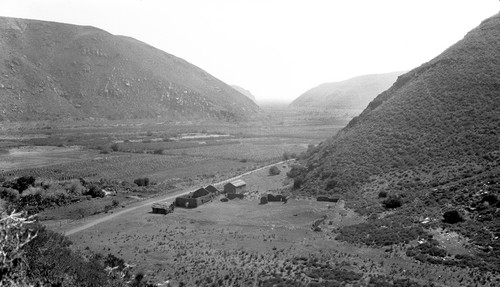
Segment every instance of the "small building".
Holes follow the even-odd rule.
[[[208,186],[204,188],[210,193],[214,194],[218,194],[219,192],[219,190],[215,187],[212,185],[208,185]]]
[[[159,214],[165,214],[172,213],[174,210],[174,205],[173,203],[163,202],[161,203],[154,203],[152,206],[152,213]]]
[[[191,196],[193,198],[197,198],[208,195],[210,193],[204,188],[199,188],[199,189],[193,192]]]
[[[241,193],[245,191],[246,189],[246,184],[243,180],[239,179],[230,182],[224,185],[224,193]]]

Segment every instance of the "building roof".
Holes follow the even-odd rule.
[[[152,206],[152,208],[165,209],[171,208],[170,207],[171,203],[167,202],[161,202],[159,203],[154,203]]]
[[[218,189],[213,186],[214,185],[210,185],[205,188],[205,189],[211,193],[215,193],[218,192]]]
[[[236,187],[241,187],[246,185],[246,184],[243,180],[240,179],[232,181],[229,183]]]

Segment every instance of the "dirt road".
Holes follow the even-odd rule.
[[[145,201],[135,206],[128,207],[119,211],[106,216],[105,217],[97,218],[80,226],[72,228],[64,232],[67,237],[68,236],[79,232],[111,219],[119,216],[125,213],[141,208],[149,207],[152,204],[158,202],[172,200],[179,196],[187,194],[191,192],[195,191],[195,189],[191,189],[173,194],[164,197],[154,198]],[[226,180],[215,183],[212,185],[220,185],[234,180],[241,177],[263,169],[268,168],[274,165],[278,165],[283,163],[286,161],[281,161],[244,173]]]

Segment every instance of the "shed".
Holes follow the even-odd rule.
[[[219,190],[215,187],[213,185],[209,185],[206,187],[205,188],[209,193],[218,194],[219,192]]]
[[[166,214],[170,213],[174,211],[174,205],[173,203],[163,202],[161,203],[154,203],[152,206],[152,212],[156,214]]]
[[[224,185],[224,193],[240,193],[245,191],[246,189],[246,184],[243,180],[239,179],[238,180],[232,181]]]

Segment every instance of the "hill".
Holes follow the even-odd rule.
[[[457,232],[471,242],[469,252],[454,253],[447,248],[440,256],[457,255],[450,264],[478,267],[487,270],[499,270],[500,264],[500,211],[500,90],[500,13],[481,23],[461,40],[430,61],[403,75],[386,91],[377,96],[359,116],[355,118],[338,134],[309,150],[304,168],[296,168],[295,187],[300,187],[302,193],[317,194],[335,194],[348,200],[349,206],[370,217],[368,223],[340,230],[339,239],[373,245],[390,245],[428,236],[432,239],[431,231],[439,228]],[[444,260],[417,248],[408,253],[420,260],[443,264]],[[429,241],[429,248],[445,248],[437,241]],[[420,222],[433,223],[429,227]]]
[[[327,83],[322,84],[305,92],[296,99],[289,105],[292,107],[302,107],[328,109],[356,109],[361,110],[365,108],[371,100],[373,100],[377,95],[386,90],[395,82],[398,76],[405,72],[393,72],[391,73],[364,75],[339,82]]]
[[[242,94],[246,96],[254,102],[256,103],[256,99],[252,93],[250,91],[243,88],[239,86],[235,85],[231,85],[232,89],[233,88]]]
[[[166,117],[173,119],[197,119],[240,120],[251,116],[259,110],[258,106],[226,84],[199,68],[181,59],[132,38],[113,35],[98,28],[41,21],[0,17],[0,64],[0,91],[2,98],[0,105],[0,120],[19,121],[53,119],[105,118],[110,119]]]

